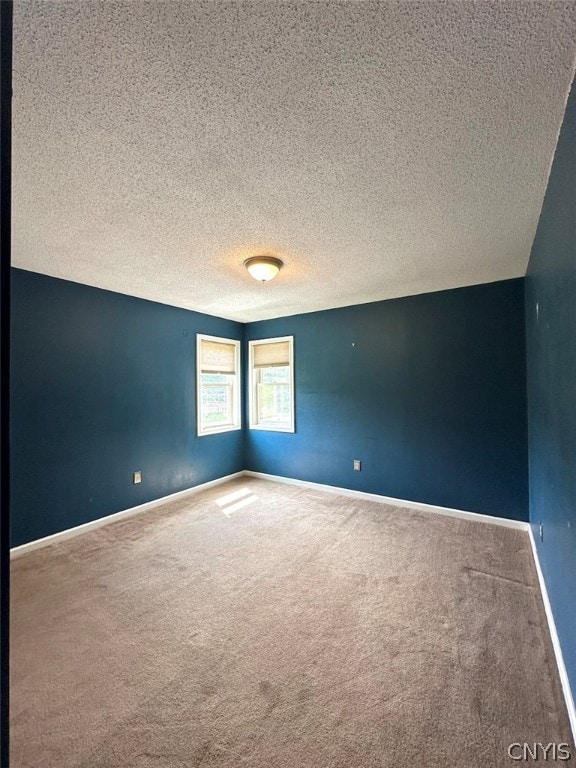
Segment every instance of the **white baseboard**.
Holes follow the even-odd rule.
[[[529,530],[528,523],[476,513],[442,507],[365,492],[263,473],[244,470],[145,503],[27,543],[12,548],[10,554],[12,560],[35,550],[90,531],[124,518],[139,514],[164,503],[186,496],[199,493],[209,488],[243,476],[250,476],[282,483],[306,487],[341,495],[440,514],[447,516],[499,525],[516,529]]]
[[[407,508],[478,522],[481,522],[527,531],[530,525],[526,522],[483,514],[406,500],[365,492],[280,476],[246,470],[245,475],[287,484],[305,487],[336,494]]]
[[[560,679],[571,726],[573,739],[573,745],[576,745],[576,707],[563,657],[562,650],[556,627],[553,613],[546,585],[540,563],[532,528],[530,526],[529,535],[535,564],[546,615],[557,664]]]
[[[234,479],[244,476],[244,472],[240,471],[217,479],[200,484],[191,488],[180,491],[104,517],[86,523],[30,542],[11,549],[10,554],[11,560],[20,557],[42,547],[61,542],[65,540],[131,516],[142,513],[162,504],[181,498],[199,493],[211,487],[216,486]]]

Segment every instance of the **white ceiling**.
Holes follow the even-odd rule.
[[[490,0],[369,2],[299,0],[151,2],[17,2],[15,15],[13,264],[19,267],[173,305],[247,321],[517,277],[525,273],[572,74],[576,44],[576,3]],[[242,268],[242,260],[261,251],[281,256],[286,266],[274,283],[256,284]]]

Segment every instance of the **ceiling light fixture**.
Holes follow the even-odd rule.
[[[283,266],[283,262],[278,258],[270,256],[255,256],[244,261],[244,265],[251,276],[256,280],[265,282],[273,279],[279,272]]]

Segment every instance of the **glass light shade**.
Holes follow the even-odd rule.
[[[253,257],[245,261],[244,264],[249,273],[255,280],[262,281],[270,281],[278,274],[284,263],[276,257],[262,256],[260,257]]]

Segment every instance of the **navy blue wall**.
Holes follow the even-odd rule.
[[[13,270],[12,405],[12,545],[21,544],[195,485],[243,469],[243,439],[241,431],[196,437],[195,332],[242,339],[242,324],[20,270]],[[132,483],[132,472],[142,469],[143,481],[139,486]]]
[[[519,279],[247,324],[246,339],[295,335],[296,434],[250,431],[246,437],[246,468],[253,470],[406,499],[522,520],[528,520],[525,344],[523,279]],[[353,472],[354,458],[362,460],[362,472]]]
[[[572,689],[576,693],[576,364],[576,89],[573,85],[557,148],[526,278],[526,303],[530,479],[530,518]],[[538,532],[540,522],[544,524],[544,541],[540,542]]]
[[[515,280],[255,323],[246,325],[15,269],[13,273],[12,437],[12,523],[14,546],[245,468],[397,497],[527,520],[527,474],[523,281]],[[241,339],[295,335],[296,433],[236,432],[196,437],[195,334],[199,332]],[[131,483],[134,469],[144,472],[141,486]],[[362,473],[351,470],[354,457],[363,460]]]

